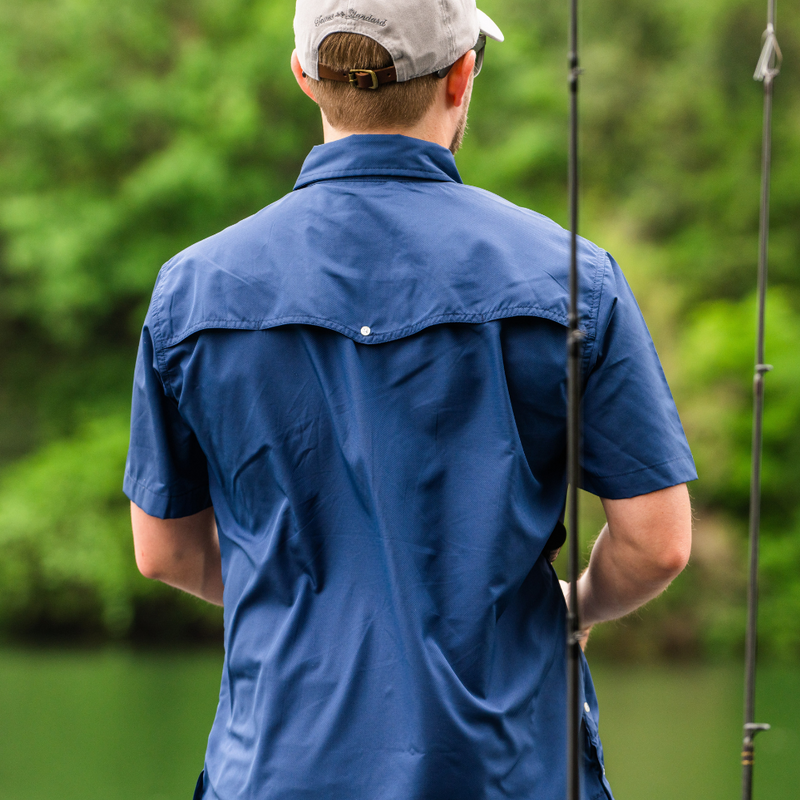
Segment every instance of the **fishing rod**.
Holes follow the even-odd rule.
[[[578,95],[580,73],[578,47],[578,0],[571,0],[568,66],[569,72],[570,116],[569,131],[569,211],[571,236],[569,282],[570,297],[569,302],[567,345],[568,349],[567,472],[569,485],[568,516],[569,557],[568,576],[570,588],[567,621],[567,655],[568,671],[567,712],[568,716],[567,733],[568,760],[567,765],[567,800],[580,800],[580,765],[581,755],[580,732],[581,715],[580,698],[580,623],[577,590],[579,563],[578,514],[578,488],[581,483],[580,457],[581,421],[580,415],[582,334],[579,329],[578,302],[577,230],[578,226]]]
[[[742,756],[742,800],[751,800],[754,760],[754,739],[758,732],[770,729],[768,724],[755,723],[755,697],[758,595],[758,568],[760,525],[762,445],[763,437],[764,375],[773,368],[764,362],[765,317],[768,259],[769,208],[773,82],[779,72],[782,58],[775,32],[776,0],[768,0],[768,24],[763,36],[763,46],[753,79],[763,81],[764,95],[762,146],[762,164],[759,239],[757,306],[757,329],[755,361],[750,502],[749,535],[749,571],[747,623],[745,657],[745,699]]]

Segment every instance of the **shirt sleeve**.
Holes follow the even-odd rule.
[[[207,461],[194,434],[181,416],[176,400],[171,395],[168,382],[162,377],[152,333],[153,318],[151,309],[142,332],[135,370],[132,402],[130,443],[123,486],[123,490],[130,500],[149,515],[165,519],[183,517],[200,512],[211,505],[208,482]]]
[[[622,499],[647,493],[696,479],[695,466],[670,389],[667,383],[653,342],[633,294],[616,262],[607,255],[598,312],[596,335],[589,354],[589,372],[585,384],[583,408],[583,487],[594,494],[610,499]]]

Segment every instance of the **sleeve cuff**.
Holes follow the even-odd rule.
[[[163,519],[173,519],[189,516],[200,512],[212,506],[210,494],[207,486],[198,487],[188,492],[173,496],[157,493],[135,480],[130,474],[126,472],[123,484],[123,492],[138,507],[151,516]]]
[[[583,489],[602,498],[611,499],[625,499],[649,493],[694,480],[698,477],[692,456],[682,456],[651,467],[646,467],[632,472],[614,476],[600,477],[584,474],[583,481]]]

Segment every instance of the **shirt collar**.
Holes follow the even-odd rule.
[[[445,148],[432,142],[400,135],[376,134],[356,134],[339,140],[314,147],[306,159],[294,189],[299,189],[318,181],[342,178],[382,176],[462,183],[452,154]]]

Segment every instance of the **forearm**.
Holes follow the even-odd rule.
[[[581,626],[586,628],[598,623],[620,618],[632,612],[663,592],[679,572],[652,564],[639,564],[637,568],[630,568],[638,553],[624,552],[625,546],[617,547],[609,533],[608,526],[604,526],[593,548],[589,566],[579,580],[578,591]]]
[[[164,520],[149,516],[132,503],[131,512],[136,560],[140,572],[147,578],[158,580],[216,605],[223,605],[223,588],[219,540],[212,508],[191,516],[170,520]]]
[[[221,573],[221,558],[218,537],[215,528],[213,538],[204,542],[202,548],[193,549],[180,555],[170,566],[154,577],[167,584],[219,606],[223,606],[223,585]]]
[[[589,566],[580,579],[578,585],[579,611],[583,628],[627,615],[660,594],[682,570],[688,561],[691,543],[691,511],[686,487],[681,485],[625,501],[604,501],[608,522],[601,532],[592,550]]]

